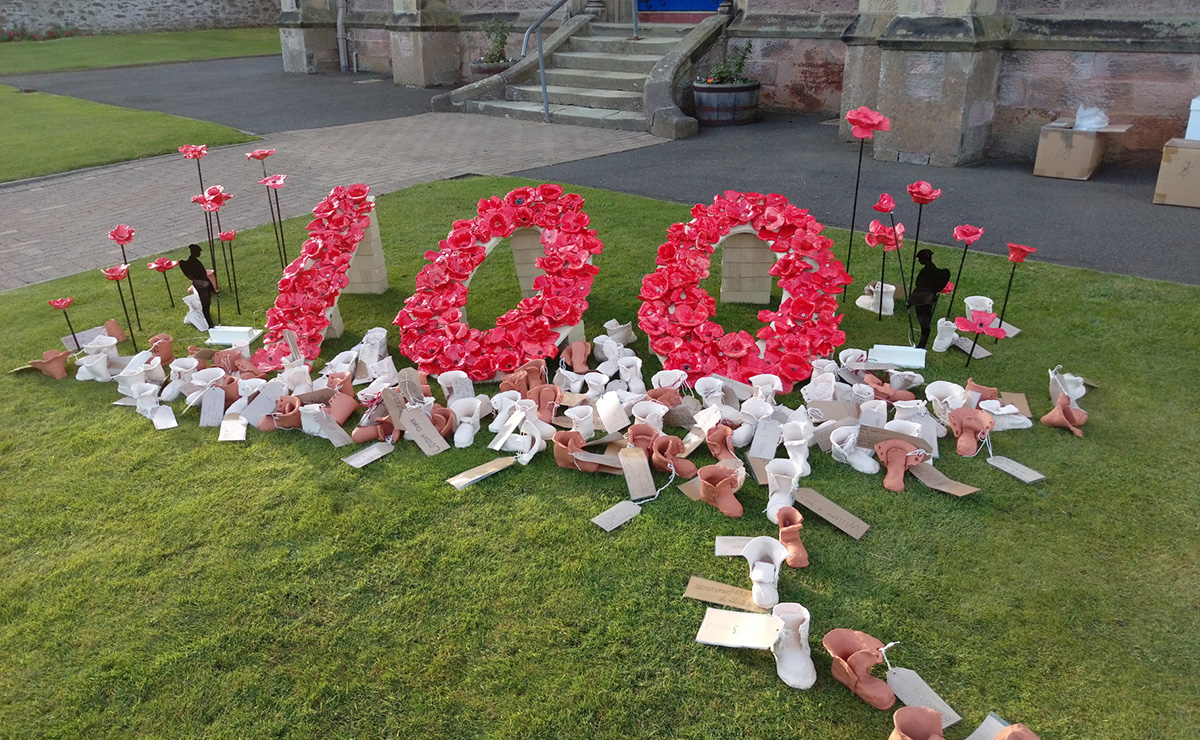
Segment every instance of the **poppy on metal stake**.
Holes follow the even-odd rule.
[[[1037,251],[1037,249],[1024,245],[1012,243],[1007,244],[1010,252],[1009,259],[1012,264],[1010,275],[1000,316],[1000,324],[1003,326],[1005,315],[1017,264],[1023,263],[1026,257],[1030,254]],[[1000,337],[996,337],[997,344]]]
[[[953,310],[956,293],[961,280],[961,276],[966,254],[970,245],[977,241],[984,234],[984,229],[967,224],[957,226],[954,230],[954,235],[957,240],[964,242],[963,250],[951,297],[945,319],[949,319],[950,314]]]

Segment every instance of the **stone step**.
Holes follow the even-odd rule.
[[[648,54],[609,54],[594,52],[570,52],[554,52],[548,59],[548,65],[560,69],[585,69],[620,72],[636,72],[647,76],[662,57],[658,55]]]
[[[640,92],[644,90],[647,73],[635,72],[618,72],[602,70],[569,69],[547,69],[546,76],[548,85],[567,87],[575,87]],[[540,85],[536,73],[534,76],[535,84]]]
[[[590,108],[565,105],[550,105],[551,123],[630,131],[649,131],[649,123],[641,113],[608,109]],[[464,107],[468,111],[506,118],[530,121],[543,121],[543,107],[540,101],[536,103],[513,101],[476,101],[467,101]]]
[[[678,39],[671,37],[665,37],[661,38],[649,37],[638,40],[630,40],[618,37],[593,36],[589,37],[572,36],[568,41],[568,49],[573,52],[594,52],[610,54],[634,54],[663,56],[676,46]]]
[[[559,105],[636,112],[640,114],[643,108],[643,93],[618,90],[607,90],[581,87],[553,86],[547,85],[548,100],[553,105]],[[506,99],[510,101],[541,103],[542,98],[541,84],[508,86],[506,90]]]
[[[639,33],[641,37],[671,37],[677,40],[681,39],[695,27],[690,24],[660,23],[639,23]],[[605,23],[591,22],[588,27],[592,36],[611,36],[627,38],[633,35],[632,23]]]

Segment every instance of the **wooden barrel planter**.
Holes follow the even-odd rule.
[[[489,63],[475,61],[470,63],[471,72],[476,81],[485,79],[494,75],[499,74],[511,66],[514,62],[508,61]]]
[[[761,83],[756,81],[752,83],[738,84],[713,84],[697,82],[693,83],[696,117],[703,125],[718,126],[744,125],[756,121]]]

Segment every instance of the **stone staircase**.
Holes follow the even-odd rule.
[[[571,36],[564,46],[546,56],[546,79],[551,122],[632,131],[648,131],[651,124],[644,110],[643,93],[648,76],[662,58],[674,49],[693,27],[688,25],[662,24],[641,24],[639,40],[631,39],[631,26],[591,22],[583,32]],[[475,99],[465,102],[463,110],[521,120],[543,121],[543,108],[540,81],[536,67],[536,52],[532,52],[534,73],[504,87],[504,100]]]

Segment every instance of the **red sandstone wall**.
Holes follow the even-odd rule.
[[[760,105],[766,107],[837,115],[840,110],[843,72],[846,47],[840,40],[767,38],[769,39],[751,39],[755,45],[746,68],[748,72],[763,82]]]

